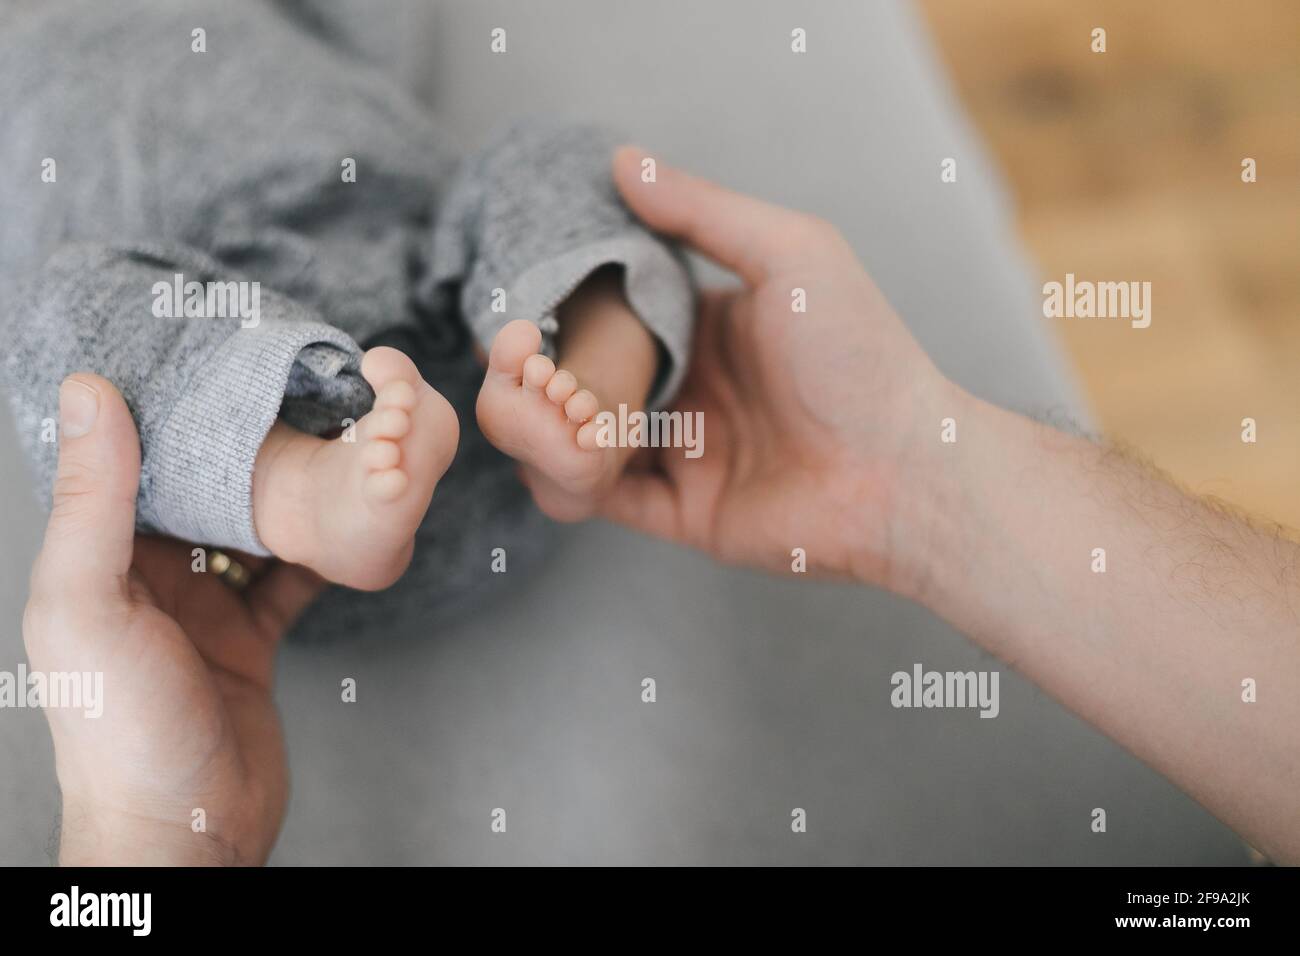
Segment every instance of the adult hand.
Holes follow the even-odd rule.
[[[135,504],[140,473],[139,442],[131,415],[113,384],[97,376],[77,373],[60,390],[60,450],[52,513],[33,575],[22,629],[33,672],[102,673],[102,715],[95,719],[76,709],[47,708],[63,801],[62,864],[260,863],[267,857],[280,826],[287,796],[287,771],[281,730],[271,695],[273,660],[278,639],[319,590],[320,581],[301,568],[272,564],[246,591],[236,592],[212,574],[192,573],[190,546],[172,540],[134,536]]]
[[[740,276],[744,288],[706,292],[702,298],[692,365],[675,408],[703,412],[706,453],[687,460],[678,449],[660,449],[642,458],[643,469],[629,471],[608,502],[606,516],[641,531],[696,547],[726,561],[789,570],[793,548],[805,550],[810,570],[858,579],[907,592],[916,573],[909,552],[919,516],[905,492],[910,476],[935,449],[941,417],[951,414],[960,395],[932,366],[834,227],[816,218],[746,197],[659,163],[654,183],[641,181],[642,149],[623,147],[614,158],[614,179],[626,203],[651,228],[677,238]],[[800,295],[807,311],[794,309]]]
[[[842,573],[913,597],[1177,783],[1277,861],[1300,862],[1300,770],[1294,728],[1300,725],[1300,548],[1296,535],[1195,498],[1126,456],[979,401],[943,379],[925,358],[832,227],[733,193],[658,164],[656,183],[640,182],[640,151],[624,149],[615,158],[615,178],[626,201],[650,226],[677,237],[740,275],[745,289],[705,296],[695,356],[677,407],[704,411],[704,456],[687,461],[676,449],[655,449],[644,472],[626,477],[609,506],[609,516],[639,529],[699,547],[725,559],[786,570],[793,547],[805,547],[810,567]],[[940,442],[942,418],[961,420],[962,441]],[[794,289],[806,290],[807,313],[790,310]]]

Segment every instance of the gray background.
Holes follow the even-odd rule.
[[[880,593],[717,568],[699,557],[595,523],[562,532],[549,568],[509,582],[510,598],[455,626],[393,634],[382,621],[351,644],[284,648],[278,694],[287,729],[295,790],[275,864],[398,863],[1246,863],[1243,844],[1181,793],[921,609]],[[388,4],[324,5],[377,61],[405,75],[468,147],[509,117],[541,110],[611,122],[670,160],[744,190],[834,219],[942,370],[979,395],[1020,410],[1086,417],[1039,314],[1034,282],[1014,239],[1004,190],[961,114],[913,10],[897,3],[473,3],[437,8],[409,0]],[[38,712],[0,710],[0,863],[44,864],[57,800],[48,733]],[[22,658],[20,615],[41,526],[7,419],[1,425],[0,596],[0,669],[14,670]],[[974,711],[893,710],[888,676],[917,662],[937,670],[1001,669],[1001,716],[982,721]],[[488,54],[488,31],[507,28],[509,54]],[[958,184],[939,184],[939,161],[958,159]],[[808,30],[809,53],[789,53],[792,27]],[[1091,808],[1107,808],[1109,833],[1090,832]],[[340,703],[341,678],[357,679],[358,703]],[[807,809],[808,833],[790,832],[791,807]],[[642,678],[656,678],[658,703],[640,702]],[[508,832],[490,832],[492,808],[507,809]]]

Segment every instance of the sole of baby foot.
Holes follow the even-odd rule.
[[[454,457],[459,435],[457,417],[447,400],[421,378],[413,362],[396,348],[379,347],[365,353],[361,372],[377,395],[372,410],[332,439],[321,439],[276,422],[259,452],[253,481],[253,507],[256,530],[264,545],[280,559],[309,567],[331,582],[363,590],[380,590],[395,582],[410,563],[416,531],[428,509],[437,484]]]
[[[567,370],[557,368],[550,358],[540,353],[541,333],[533,323],[518,319],[506,325],[494,340],[475,409],[481,431],[494,446],[520,463],[522,476],[540,510],[557,521],[578,521],[596,513],[602,494],[610,488],[617,476],[617,449],[597,447],[595,417],[599,410],[598,399]]]

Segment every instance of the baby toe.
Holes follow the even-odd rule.
[[[524,364],[528,357],[539,352],[541,344],[541,333],[535,324],[522,319],[517,319],[509,323],[499,331],[493,342],[488,359],[489,372],[517,380],[521,378]]]
[[[397,440],[406,435],[410,428],[410,416],[404,409],[392,407],[375,409],[362,420],[362,436],[364,440],[383,439]]]
[[[362,361],[362,375],[375,391],[379,393],[391,384],[401,381],[413,387],[421,381],[418,370],[410,358],[399,350],[385,346],[379,346],[366,351]]]
[[[586,421],[578,430],[576,436],[577,443],[580,448],[587,451],[596,450],[600,447],[598,436],[600,427],[595,421]]]
[[[555,366],[551,359],[544,355],[538,353],[530,356],[525,362],[523,368],[523,381],[528,387],[539,390],[545,387],[552,379],[555,374]]]
[[[364,481],[363,490],[364,494],[372,500],[381,501],[390,501],[401,495],[409,483],[409,479],[405,472],[399,469],[392,469],[369,474]]]
[[[407,410],[414,408],[417,400],[417,393],[415,389],[408,381],[398,380],[392,382],[385,386],[377,393],[374,405],[378,408],[392,407]]]
[[[573,395],[577,388],[577,382],[574,376],[566,370],[561,369],[556,372],[547,385],[546,390],[547,397],[554,403],[563,404]]]
[[[594,394],[587,389],[583,389],[570,397],[565,404],[565,412],[568,419],[574,422],[585,422],[592,418],[598,411],[598,402]]]

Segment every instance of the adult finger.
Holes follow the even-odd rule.
[[[654,160],[654,180],[648,182],[646,161],[654,159],[644,149],[626,145],[615,152],[613,168],[614,181],[625,203],[652,229],[680,239],[699,252],[725,266],[752,285],[795,256],[817,233],[817,220],[808,215],[741,194]]]
[[[681,502],[672,484],[662,473],[651,470],[631,470],[625,471],[602,505],[602,517],[638,532],[677,543],[684,543],[684,531],[682,523]]]
[[[59,395],[59,457],[45,539],[32,576],[32,594],[73,601],[121,594],[131,562],[134,540],[135,506],[140,474],[140,448],[136,427],[123,398],[111,382],[94,374],[76,373],[62,383]]]
[[[250,611],[260,632],[271,641],[278,641],[326,586],[326,581],[302,566],[274,562],[248,589],[246,597]]]

